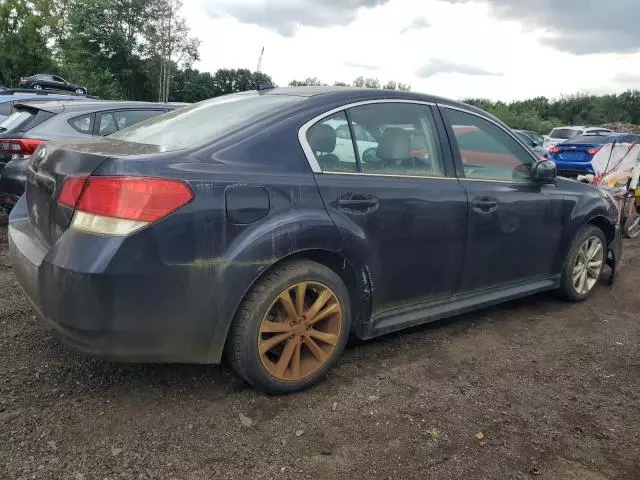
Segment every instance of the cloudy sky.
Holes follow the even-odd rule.
[[[286,85],[291,80],[315,76],[328,83],[339,81],[350,82],[359,76],[378,78],[382,81],[393,80],[411,84],[413,90],[455,98],[480,97],[507,100],[543,95],[551,97],[578,92],[611,92],[640,87],[640,26],[636,0],[399,0],[185,0],[184,12],[193,34],[202,40],[200,69],[214,71],[219,68],[255,68],[261,48],[266,47],[261,69],[272,76],[277,84]]]

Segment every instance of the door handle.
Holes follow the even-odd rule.
[[[368,195],[356,194],[349,194],[339,199],[337,203],[340,208],[363,211],[366,211],[373,208],[377,206],[379,202],[377,198],[373,196]]]
[[[484,214],[492,213],[497,210],[498,206],[498,201],[492,198],[480,198],[472,200],[472,207],[474,211]]]

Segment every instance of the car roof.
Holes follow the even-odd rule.
[[[131,101],[95,101],[85,100],[81,101],[67,100],[61,101],[28,101],[16,103],[16,107],[22,105],[35,107],[39,109],[59,113],[63,111],[68,112],[89,112],[114,109],[139,108],[151,109],[156,108],[169,108],[173,109],[183,105],[182,104],[170,103],[145,102]]]
[[[19,101],[23,100],[26,101],[31,99],[35,100],[44,99],[60,99],[69,100],[78,98],[82,99],[84,97],[79,97],[75,95],[56,94],[48,93],[45,95],[41,94],[21,93],[12,93],[14,94],[4,95],[0,94],[0,104],[9,101]]]
[[[257,92],[264,95],[284,95],[305,97],[323,103],[338,103],[347,104],[361,101],[382,100],[404,100],[431,103],[456,107],[469,111],[474,112],[502,123],[499,119],[487,112],[472,105],[437,96],[428,94],[395,90],[377,89],[354,87],[312,86],[304,86],[300,87],[277,87]],[[246,93],[256,93],[255,89]]]

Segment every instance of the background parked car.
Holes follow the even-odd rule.
[[[548,158],[556,163],[559,173],[564,176],[573,177],[586,174],[594,174],[591,162],[593,158],[604,145],[615,140],[632,142],[636,136],[632,134],[623,134],[619,133],[609,134],[590,134],[576,136],[551,148]]]
[[[75,102],[59,101],[57,102],[28,102],[14,106],[15,112],[0,124],[0,206],[8,212],[23,193],[29,159],[40,144],[47,140],[82,138],[90,136],[105,136],[149,118],[175,109],[184,104],[171,104],[143,102],[96,101]]]
[[[515,130],[517,131],[525,134],[532,138],[532,140],[538,144],[538,146],[543,147],[544,143],[544,136],[534,131],[518,129],[520,130]]]
[[[514,130],[514,131],[522,141],[534,151],[538,156],[543,157],[547,157],[548,152],[543,148],[542,143],[538,143],[531,134],[525,131],[519,130]]]
[[[45,91],[39,91],[23,89],[12,89],[0,88],[0,123],[12,113],[15,104],[27,101],[44,100],[42,101],[61,100],[86,100],[89,98],[75,94],[58,94]]]
[[[567,140],[579,135],[583,135],[588,133],[599,134],[607,134],[616,133],[611,130],[606,128],[598,127],[574,126],[566,126],[562,127],[554,128],[544,140],[543,148],[548,151],[554,146]]]
[[[82,95],[86,95],[88,93],[87,88],[67,81],[61,77],[50,74],[37,74],[29,77],[21,77],[20,82],[21,86],[38,90],[41,89],[47,89],[69,91]]]
[[[269,393],[292,393],[318,382],[337,361],[350,333],[365,339],[542,291],[559,290],[569,301],[585,300],[595,288],[605,263],[614,269],[622,251],[615,203],[596,187],[556,177],[555,164],[538,158],[500,121],[481,110],[457,102],[409,92],[322,87],[250,92],[219,97],[157,117],[92,142],[52,142],[39,149],[30,164],[27,191],[12,211],[8,232],[13,272],[44,321],[71,346],[86,352],[122,360],[219,363],[225,353],[233,369],[251,384]],[[336,152],[336,129],[347,123],[349,133],[357,123],[366,133],[361,140],[375,145],[361,152],[357,140]]]

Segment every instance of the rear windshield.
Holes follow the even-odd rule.
[[[53,113],[37,109],[15,109],[14,112],[0,123],[0,133],[18,133],[25,132],[44,122],[55,115]]]
[[[200,146],[215,140],[247,123],[261,119],[287,106],[303,101],[305,97],[259,94],[255,92],[243,92],[219,97],[180,108],[164,115],[149,119],[110,135],[109,137],[130,142],[162,146],[167,151]]]
[[[568,139],[580,134],[582,132],[579,130],[570,129],[564,128],[557,128],[553,129],[549,136],[552,138]]]
[[[564,143],[567,144],[592,144],[601,145],[607,143],[611,137],[610,135],[581,135],[572,138]]]

